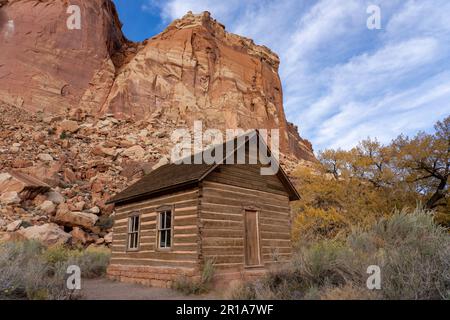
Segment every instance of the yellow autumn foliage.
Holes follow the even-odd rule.
[[[325,150],[318,155],[319,162],[311,167],[299,167],[293,174],[296,186],[300,192],[302,199],[293,204],[294,218],[294,226],[293,235],[296,240],[315,240],[334,237],[348,234],[354,226],[364,227],[370,225],[379,218],[389,216],[397,210],[420,207],[433,212],[435,221],[444,226],[450,227],[450,198],[449,191],[450,169],[450,116],[442,121],[436,122],[434,134],[420,132],[412,138],[401,135],[389,144],[383,145],[376,140],[368,139],[361,141],[358,146],[350,150]]]

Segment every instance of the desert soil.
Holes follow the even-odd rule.
[[[81,292],[83,300],[196,300],[217,299],[221,298],[212,292],[206,295],[194,295],[188,296],[171,289],[159,288],[154,288],[136,284],[123,283],[102,278],[100,279],[83,279]]]

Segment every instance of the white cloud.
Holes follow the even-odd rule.
[[[211,12],[214,18],[225,24],[228,30],[254,39],[256,43],[267,45],[281,57],[280,74],[283,84],[285,110],[289,120],[294,122],[300,127],[301,135],[311,140],[316,149],[331,147],[349,148],[357,144],[359,140],[368,136],[377,137],[385,143],[400,133],[414,134],[418,130],[429,130],[436,121],[450,113],[450,20],[447,16],[450,11],[450,1],[444,0],[421,1],[417,0],[350,0],[282,1],[268,0],[256,1],[171,0],[160,4],[163,17],[168,20],[181,17],[188,11],[199,12],[206,10]],[[382,30],[370,30],[366,29],[366,6],[373,3],[380,6],[382,17]]]
[[[305,129],[313,131],[314,129],[321,120],[333,114],[345,105],[354,103],[375,97],[379,97],[386,91],[391,91],[391,86],[405,80],[407,74],[428,63],[432,62],[438,53],[438,44],[434,39],[426,38],[424,39],[414,39],[401,43],[385,47],[370,55],[366,53],[354,58],[345,64],[336,66],[330,70],[323,71],[323,76],[329,84],[328,89],[328,93],[319,98],[317,101],[302,111],[302,117],[308,119],[308,122],[303,125]]]
[[[450,32],[450,26],[448,14],[450,11],[450,2],[446,0],[424,1],[416,1],[410,0],[405,2],[404,6],[397,12],[393,14],[386,27],[388,39],[392,41],[400,39],[406,36],[413,36],[419,33],[423,35],[429,35],[435,37],[449,36]]]
[[[189,11],[191,11],[195,13],[199,13],[205,11],[209,11],[214,14],[214,17],[221,20],[229,20],[231,17],[231,13],[240,7],[240,1],[236,0],[221,1],[205,0],[176,0],[174,1],[169,1],[161,3],[162,9],[162,17],[167,20],[170,21],[174,19],[180,18],[184,15]]]
[[[162,8],[161,3],[157,0],[148,0],[141,5],[141,10],[145,12],[153,13],[156,11],[154,10],[159,10]]]
[[[407,90],[400,93],[388,94],[382,98],[376,97],[370,100],[350,103],[341,105],[338,113],[329,117],[317,127],[318,131],[316,142],[334,148],[338,147],[351,148],[358,141],[369,136],[376,137],[382,142],[388,142],[393,138],[406,131],[413,133],[417,131],[430,128],[435,122],[450,114],[450,72],[444,72],[427,80],[419,86]],[[331,140],[330,137],[337,137]]]

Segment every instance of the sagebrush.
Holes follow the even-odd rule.
[[[434,222],[431,213],[417,208],[414,212],[398,212],[390,217],[380,219],[369,228],[354,228],[350,235],[344,240],[335,239],[316,242],[309,244],[302,243],[297,248],[291,264],[270,272],[261,280],[242,284],[231,292],[230,298],[241,299],[403,299],[450,299],[450,237],[447,230]],[[371,264],[381,267],[381,290],[370,290],[366,287],[367,269]]]
[[[45,247],[37,241],[15,241],[0,243],[0,299],[35,299],[39,300],[54,299],[74,299],[78,298],[77,293],[67,289],[66,282],[67,275],[66,270],[69,265],[76,265],[80,267],[83,277],[90,278],[100,276],[105,273],[109,260],[110,253],[108,249],[92,248],[85,250],[61,246]]]
[[[181,276],[174,281],[172,285],[172,288],[183,293],[187,295],[196,294],[200,294],[207,293],[211,288],[212,283],[215,271],[214,265],[215,261],[214,259],[207,259],[203,267],[201,276],[199,280],[193,280],[185,276]]]

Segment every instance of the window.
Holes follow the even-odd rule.
[[[170,248],[172,244],[172,211],[170,210],[166,210],[159,212],[158,223],[158,247],[163,249],[166,248]]]
[[[139,235],[140,223],[140,219],[139,215],[137,215],[129,217],[128,228],[128,249],[133,250],[137,250],[139,246]]]

